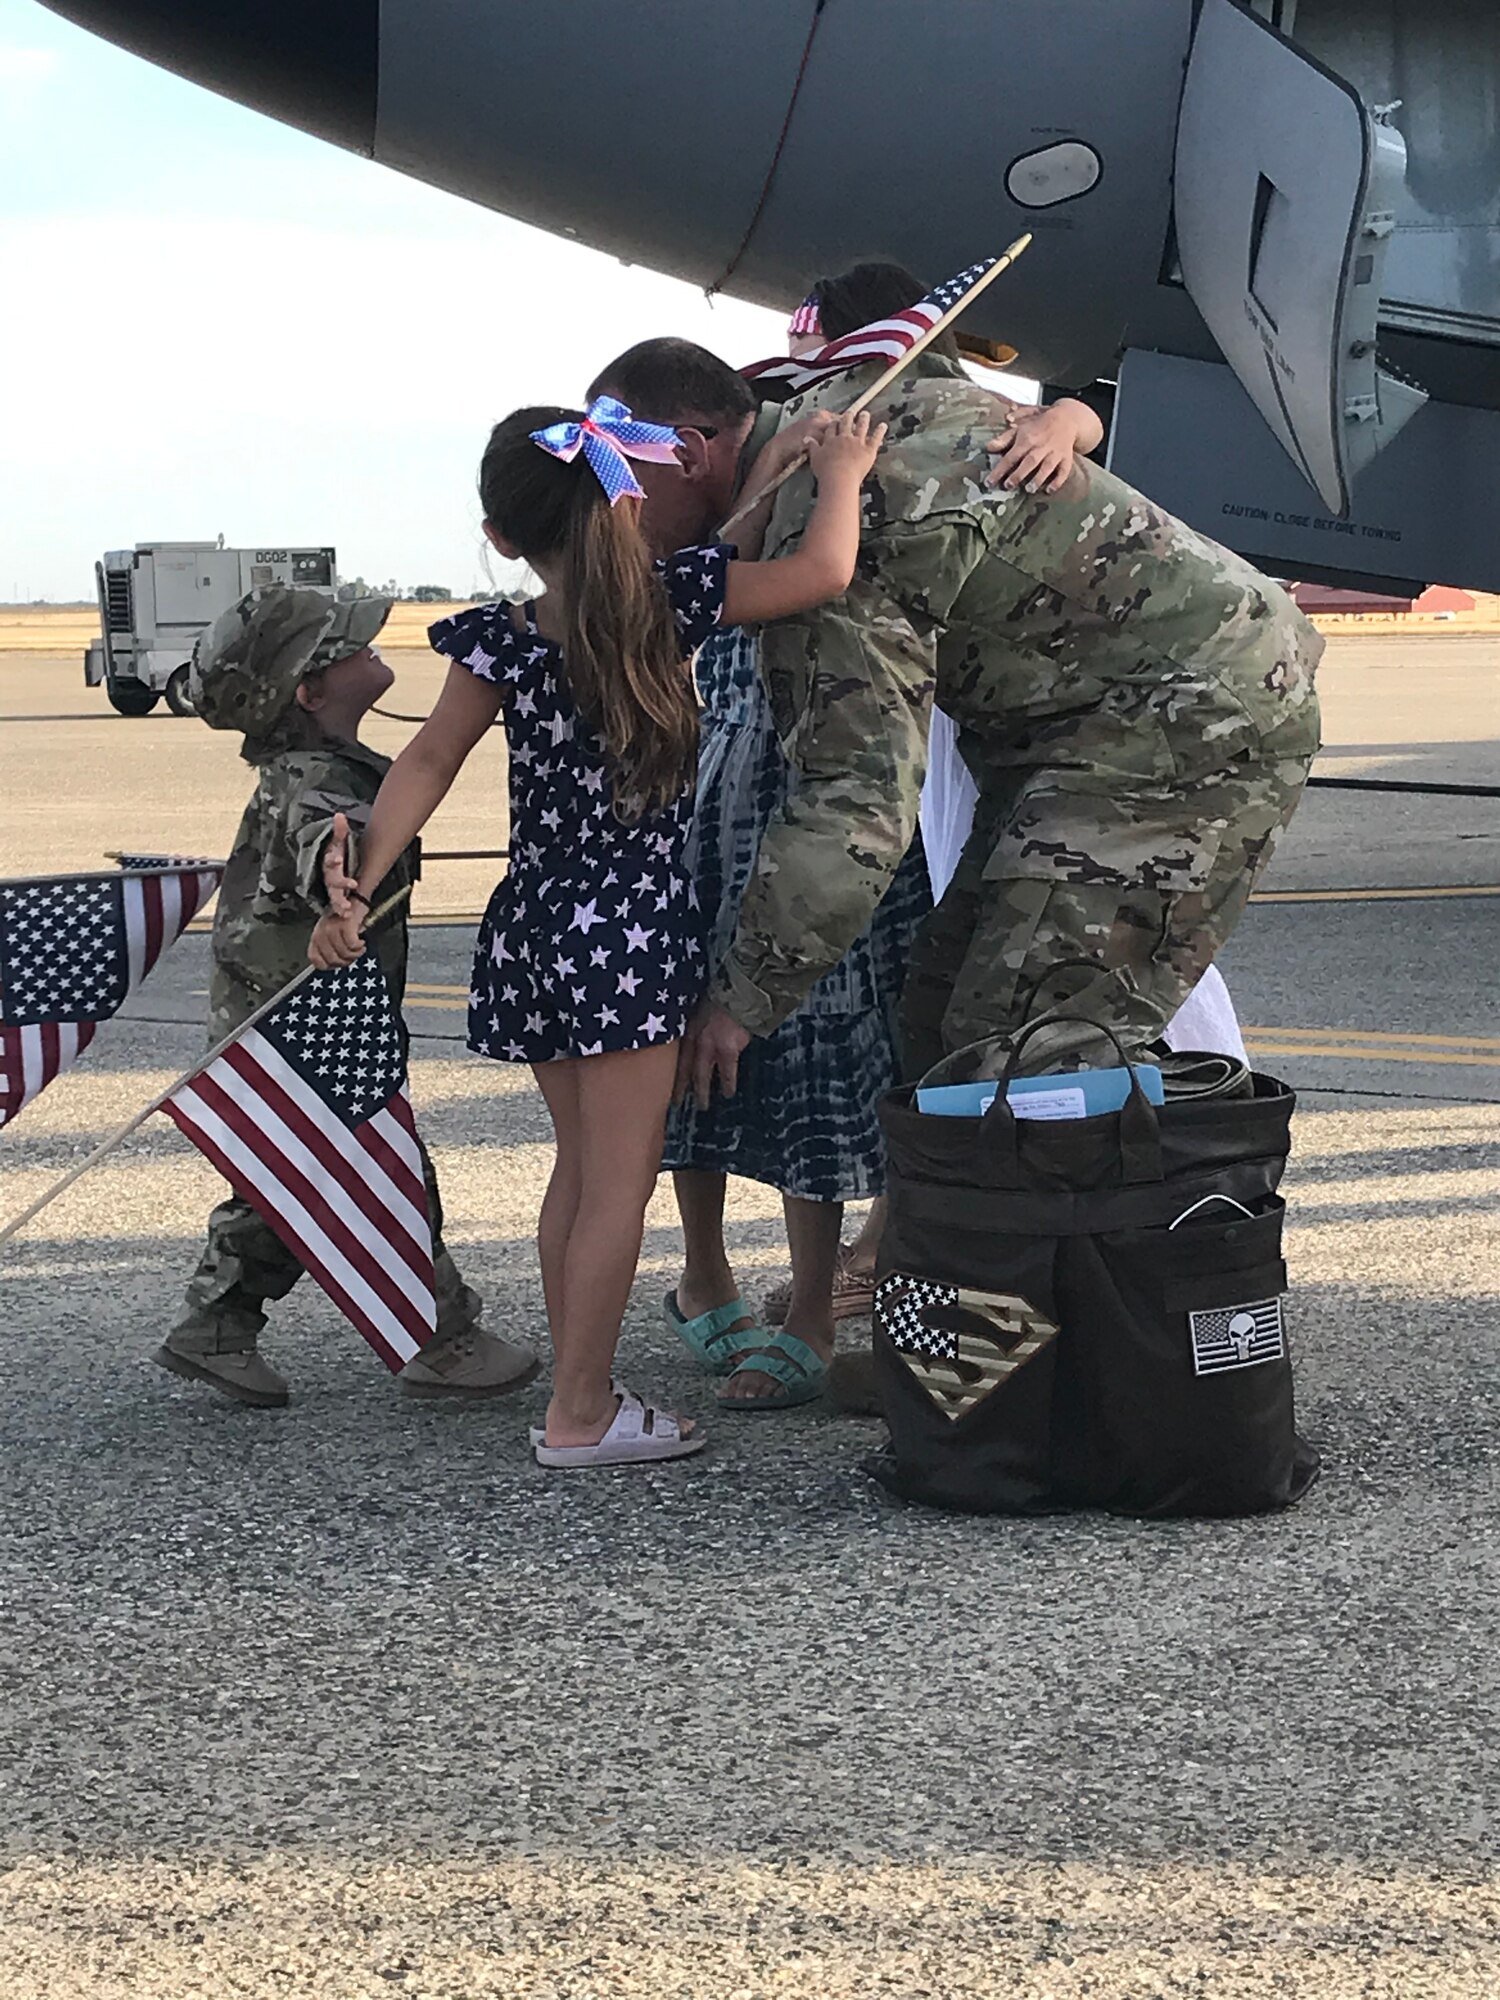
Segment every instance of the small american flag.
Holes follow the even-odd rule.
[[[794,394],[819,385],[847,370],[871,360],[893,361],[905,353],[972,289],[999,260],[991,257],[968,268],[908,308],[890,318],[879,320],[830,342],[812,354],[799,359],[777,358],[753,364],[742,371],[752,381],[786,384]]]
[[[394,1372],[414,1357],[436,1330],[433,1249],[421,1160],[406,1080],[404,1037],[377,960],[367,954],[350,967],[315,973],[170,1095],[162,1107],[247,1202],[254,1206]]]
[[[821,309],[817,294],[810,294],[797,307],[790,320],[787,330],[789,337],[815,337],[821,334]]]
[[[155,866],[150,874],[113,873],[0,885],[0,1127],[6,1124],[92,1042],[99,1023],[111,1017],[217,888],[223,870],[220,863]]]

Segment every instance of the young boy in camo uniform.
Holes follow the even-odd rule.
[[[191,677],[193,704],[210,727],[243,733],[242,755],[258,772],[258,785],[242,819],[220,891],[212,943],[210,1042],[226,1037],[306,966],[309,938],[324,908],[322,860],[338,816],[347,822],[353,847],[391,761],[358,741],[360,722],[394,678],[372,644],[389,616],[390,600],[376,596],[341,603],[316,590],[279,585],[250,592],[198,641]],[[285,1297],[303,1273],[299,1261],[250,1205],[234,1196],[212,1211],[206,1249],[187,1287],[184,1313],[154,1357],[163,1367],[258,1407],[279,1407],[289,1402],[287,1383],[257,1350],[266,1301]],[[442,1209],[435,1171],[421,1149],[433,1227],[438,1318],[433,1341],[400,1374],[404,1391],[422,1395],[485,1396],[519,1389],[536,1374],[539,1363],[529,1351],[477,1330],[482,1301],[463,1281],[441,1239]],[[404,903],[371,936],[398,1011],[404,998],[409,930]],[[377,902],[415,881],[419,867],[415,842],[381,886]]]

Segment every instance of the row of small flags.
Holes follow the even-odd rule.
[[[160,1107],[282,1239],[394,1372],[426,1345],[436,1327],[432,1235],[406,1072],[404,1035],[376,957],[369,953],[352,967],[308,974],[165,1094]],[[0,884],[0,1129],[78,1058],[218,889],[224,864],[192,858],[121,855],[117,871]]]

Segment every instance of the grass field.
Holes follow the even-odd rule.
[[[100,636],[99,616],[93,607],[75,608],[0,607],[0,653],[77,654],[81,657],[90,641]],[[459,607],[455,604],[423,604],[401,602],[394,606],[382,640],[393,649],[425,649],[427,626]]]
[[[89,642],[100,634],[98,616],[93,608],[0,607],[0,655],[11,653],[82,656]],[[1312,621],[1323,631],[1344,636],[1438,636],[1500,632],[1500,597],[1481,598],[1474,614],[1455,617],[1416,616],[1394,617],[1371,614],[1319,616]],[[427,626],[462,606],[458,604],[424,604],[397,602],[383,634],[383,644],[393,649],[425,649]]]

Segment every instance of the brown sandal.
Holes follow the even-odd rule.
[[[869,1316],[873,1310],[875,1283],[873,1274],[853,1270],[849,1264],[849,1246],[841,1246],[837,1257],[832,1297],[832,1316],[835,1321]],[[762,1315],[767,1325],[778,1326],[784,1325],[791,1299],[793,1283],[788,1279],[768,1292],[763,1300]]]

